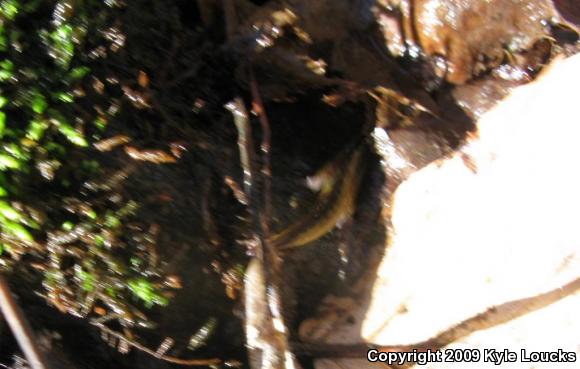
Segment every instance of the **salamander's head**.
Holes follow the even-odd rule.
[[[334,175],[326,171],[322,171],[306,178],[306,184],[309,189],[316,192],[320,192],[321,196],[330,193],[332,190],[336,180]]]

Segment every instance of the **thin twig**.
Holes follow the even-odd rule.
[[[382,352],[409,352],[415,350],[419,352],[424,352],[429,350],[435,351],[440,349],[472,334],[472,333],[484,330],[509,322],[533,312],[546,307],[562,299],[575,293],[580,290],[580,278],[578,278],[562,286],[546,292],[530,297],[509,301],[499,305],[493,306],[483,312],[466,319],[436,336],[425,341],[410,345],[402,345],[386,346],[376,345],[375,348]],[[415,365],[410,361],[402,365],[396,366],[401,369],[408,368]]]
[[[494,327],[508,322],[548,306],[580,290],[580,277],[568,283],[546,292],[530,297],[509,301],[489,308],[483,312],[469,318],[439,334],[421,345],[428,347],[431,346],[443,347],[449,344],[467,336],[474,332]]]
[[[271,186],[270,155],[271,135],[270,128],[252,70],[251,75],[251,91],[255,108],[258,112],[261,125],[262,140],[260,147],[262,168],[260,177],[255,175],[254,148],[251,139],[251,129],[248,115],[240,97],[234,98],[234,104],[229,107],[234,114],[234,120],[238,131],[240,156],[244,173],[244,187],[248,200],[248,207],[252,217],[258,241],[253,258],[250,262],[245,278],[246,335],[250,364],[253,369],[262,368],[267,361],[269,366],[301,368],[290,353],[288,342],[288,332],[283,317],[280,292],[282,259],[278,256],[276,250],[268,244],[271,200]],[[235,8],[233,0],[223,0],[227,31],[228,41],[232,41],[237,23]]]
[[[223,0],[223,7],[225,15],[226,23],[226,36],[228,42],[232,42],[238,22],[237,23],[237,19],[235,7],[234,0]]]
[[[418,352],[433,351],[440,349],[470,335],[475,332],[485,330],[511,321],[555,303],[577,292],[580,288],[580,277],[565,285],[535,296],[510,301],[489,308],[483,312],[475,315],[465,320],[430,339],[410,345],[377,345],[369,343],[341,344],[333,344],[309,342],[293,342],[291,346],[298,355],[319,358],[359,358],[364,357],[369,349],[373,348],[383,352],[410,352],[414,350]],[[401,367],[407,367],[414,364],[410,362]]]
[[[228,103],[225,107],[232,113],[238,134],[238,144],[239,152],[243,173],[243,187],[247,198],[250,199],[251,197],[253,181],[253,151],[252,131],[249,121],[249,117],[243,101],[240,97],[236,97],[232,102]]]
[[[283,313],[281,288],[282,282],[282,260],[277,249],[269,242],[269,223],[271,212],[271,169],[270,165],[271,143],[271,130],[253,71],[250,68],[250,85],[253,102],[253,109],[258,115],[261,126],[262,139],[260,147],[261,157],[261,182],[260,191],[254,193],[253,212],[259,240],[259,249],[255,261],[260,261],[263,275],[264,284],[262,298],[267,305],[262,329],[270,329],[270,338],[259,348],[266,352],[273,349],[277,351],[277,359],[285,358],[283,368],[301,368],[291,352],[288,340],[288,331]]]
[[[213,12],[214,14],[212,7],[213,0],[197,0],[198,7],[198,11],[199,11],[202,23],[203,24],[205,28],[210,28],[213,18]]]
[[[139,343],[129,339],[123,335],[107,327],[103,324],[93,322],[92,324],[99,328],[104,332],[116,338],[120,341],[124,341],[129,345],[154,357],[161,360],[180,365],[191,366],[209,366],[222,364],[222,360],[217,358],[207,359],[184,359],[171,356],[164,355],[160,355],[156,352],[146,347]]]
[[[192,67],[174,78],[166,83],[165,87],[170,88],[174,87],[188,79],[194,77],[198,75],[201,68],[201,63],[197,63]]]
[[[2,275],[0,275],[0,309],[12,331],[19,345],[27,359],[32,369],[48,369],[49,367],[43,354],[39,348],[38,344],[35,339],[34,334],[23,313],[15,301],[10,291],[8,284]]]
[[[257,113],[261,125],[262,135],[262,140],[260,148],[262,155],[262,170],[261,168],[263,182],[262,201],[262,221],[264,224],[266,231],[266,239],[268,239],[269,231],[267,221],[269,219],[271,212],[271,166],[270,162],[271,140],[271,131],[270,126],[261,97],[259,92],[257,83],[254,74],[253,69],[250,69],[250,86],[254,104],[253,109]]]

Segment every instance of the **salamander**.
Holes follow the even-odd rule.
[[[313,209],[288,227],[270,237],[268,241],[275,247],[282,250],[303,246],[319,239],[331,231],[354,214],[356,209],[356,202],[370,150],[363,142],[342,152],[331,162],[324,167],[320,171],[310,182],[319,185],[319,194]]]

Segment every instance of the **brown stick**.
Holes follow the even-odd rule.
[[[198,5],[198,9],[200,13],[201,20],[204,27],[208,28],[212,25],[214,17],[214,0],[197,0]]]
[[[236,97],[232,102],[228,103],[225,107],[232,113],[238,134],[238,145],[241,165],[243,172],[243,187],[247,198],[251,200],[252,194],[253,178],[254,154],[251,125],[250,126],[249,117],[243,101],[240,97]]]
[[[430,339],[413,345],[405,346],[378,346],[377,349],[383,352],[399,352],[403,351],[407,352],[417,349],[417,351],[438,350],[448,345],[477,331],[488,329],[508,322],[548,306],[580,290],[580,277],[563,286],[534,296],[510,301],[499,305],[493,306],[481,313],[471,317],[465,320]],[[409,368],[415,364],[411,362],[406,362],[405,364],[397,365],[397,369],[402,369]]]
[[[100,323],[93,322],[92,324],[96,326],[104,332],[116,338],[120,341],[124,341],[129,345],[154,357],[161,360],[180,365],[189,366],[209,366],[222,364],[224,362],[222,360],[217,358],[205,359],[184,359],[171,356],[161,355],[154,351],[144,346],[137,342],[130,340],[123,335],[105,326],[104,324]]]
[[[226,35],[228,42],[232,41],[234,36],[236,27],[238,23],[235,8],[234,0],[223,0],[223,6],[226,23]]]
[[[298,356],[305,356],[319,358],[364,358],[369,349],[376,349],[382,352],[411,352],[415,349],[417,352],[436,351],[448,345],[477,331],[488,329],[498,325],[503,324],[548,306],[580,290],[580,277],[563,286],[535,296],[510,301],[489,308],[483,312],[469,318],[450,328],[434,337],[424,341],[409,345],[377,345],[366,343],[342,344],[334,344],[303,342],[294,342],[290,345]],[[396,367],[405,368],[414,364],[410,362]]]
[[[3,314],[27,360],[32,369],[49,369],[46,360],[37,343],[33,332],[23,313],[12,296],[8,285],[4,277],[0,274],[0,309]]]
[[[267,222],[271,213],[271,166],[270,161],[271,139],[271,131],[269,122],[265,110],[254,74],[253,69],[250,69],[250,85],[253,101],[253,109],[257,113],[261,125],[262,135],[262,140],[260,148],[262,153],[262,160],[263,162],[261,171],[262,173],[263,186],[262,199],[262,223],[264,223],[266,240],[269,235],[269,230]]]

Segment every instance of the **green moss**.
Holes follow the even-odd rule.
[[[0,62],[0,81],[6,81],[12,78],[13,77],[13,73],[14,65],[12,61],[8,59],[6,59]]]
[[[90,72],[90,68],[88,67],[76,67],[71,70],[68,76],[71,81],[73,81],[81,79],[85,76]]]
[[[58,131],[66,137],[69,141],[75,145],[82,147],[87,147],[88,143],[82,134],[68,124],[63,122],[59,122],[58,127]]]
[[[34,141],[39,141],[42,137],[43,136],[45,131],[48,127],[49,123],[45,121],[32,120],[29,124],[29,125],[26,131],[25,136],[27,138]]]
[[[4,0],[0,2],[0,15],[5,18],[9,20],[12,20],[18,15],[20,6],[20,2],[16,0]]]
[[[152,307],[153,305],[157,305],[166,306],[169,302],[167,298],[163,296],[158,293],[150,282],[143,278],[132,280],[129,281],[128,286],[132,293],[143,301],[147,307]]]
[[[9,155],[5,154],[0,154],[0,170],[15,169],[20,169],[22,164],[20,161]]]
[[[0,215],[5,218],[10,220],[19,222],[23,220],[23,215],[10,206],[7,202],[3,201],[0,201]]]
[[[106,292],[96,299],[107,299],[127,316],[142,306],[166,306],[169,302],[168,287],[163,286],[163,273],[152,259],[156,258],[154,237],[144,237],[138,229],[148,229],[152,225],[139,219],[139,204],[121,184],[106,184],[119,169],[109,163],[117,162],[119,150],[107,158],[108,153],[97,153],[92,142],[118,134],[136,136],[124,130],[146,134],[161,131],[171,133],[175,121],[182,120],[189,126],[192,120],[179,117],[168,109],[173,118],[161,123],[159,111],[134,107],[123,94],[122,86],[127,83],[142,92],[137,79],[139,71],[148,71],[150,96],[167,100],[157,91],[155,71],[162,65],[168,81],[179,80],[184,68],[197,62],[198,56],[190,46],[194,45],[195,35],[187,28],[182,27],[174,3],[138,0],[138,4],[109,1],[67,1],[72,8],[59,14],[56,5],[62,1],[28,0],[0,0],[0,135],[0,265],[21,262],[18,257],[26,255],[46,268],[42,287],[48,303],[56,305],[64,301],[71,310],[82,311],[89,294],[97,290]],[[183,48],[169,64],[162,53],[173,40],[173,35],[183,39]],[[192,100],[191,89],[180,88],[192,81],[185,79],[183,85],[170,87],[187,94],[181,99],[188,108]],[[59,300],[52,300],[48,291],[60,290]],[[43,247],[51,242],[63,247]],[[167,101],[160,101],[161,106],[170,106]],[[92,182],[105,185],[86,186]],[[125,38],[133,42],[116,42]],[[65,242],[68,236],[75,240]]]
[[[57,93],[55,97],[56,97],[57,100],[67,103],[70,103],[74,102],[74,96],[72,93],[68,92],[59,92],[61,93]]]
[[[84,271],[79,265],[75,266],[75,275],[80,281],[81,287],[84,291],[89,292],[93,292],[96,288],[96,277],[90,273]]]
[[[4,136],[5,131],[6,127],[6,114],[7,113],[0,111],[0,138]]]
[[[7,232],[11,234],[22,241],[32,243],[34,239],[30,232],[23,226],[17,223],[6,220],[0,221],[2,226],[3,231]]]
[[[62,224],[61,228],[66,231],[71,231],[74,227],[74,223],[70,221],[67,221]]]
[[[114,229],[119,227],[121,226],[121,222],[119,218],[120,217],[115,216],[112,212],[108,212],[105,217],[105,221],[104,225],[105,227]]]
[[[75,49],[73,37],[74,31],[73,26],[69,24],[64,24],[57,27],[54,31],[50,32],[43,30],[40,33],[41,38],[44,40],[45,44],[49,49],[49,56],[55,61],[57,65],[64,69],[68,69],[70,63],[74,55],[74,49]]]
[[[32,100],[32,104],[31,106],[33,111],[38,114],[42,114],[46,109],[48,106],[48,104],[44,96],[38,92],[36,92]]]

